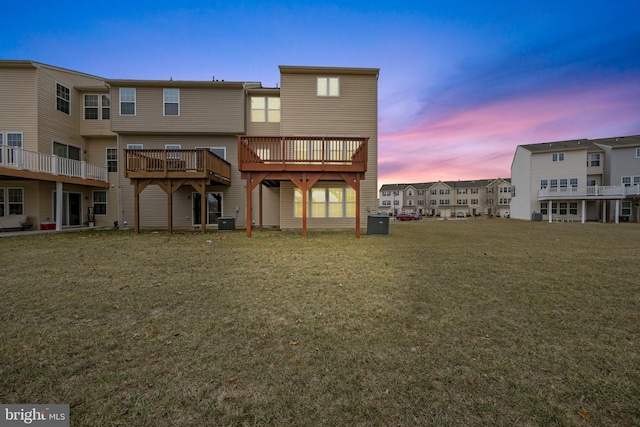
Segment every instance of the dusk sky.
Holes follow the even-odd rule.
[[[278,65],[306,65],[380,68],[379,89],[379,184],[508,177],[516,145],[580,138],[599,138],[640,134],[640,2],[636,0],[544,1],[427,1],[244,1],[161,1],[101,2],[13,2],[2,7],[0,31],[0,58],[31,60],[108,78],[196,80],[259,81],[268,88],[280,83]]]

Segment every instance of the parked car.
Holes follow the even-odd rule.
[[[414,218],[412,219],[417,220],[421,220],[422,218],[422,214],[418,212],[412,212],[414,213],[410,213],[412,214]]]
[[[463,212],[457,212],[456,215],[457,218],[466,218],[466,214]]]
[[[396,215],[396,220],[399,221],[410,221],[415,219],[412,213],[406,212],[401,212],[397,214]]]

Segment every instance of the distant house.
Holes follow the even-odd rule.
[[[640,157],[635,157],[636,147],[640,147],[640,138],[635,137],[561,141],[517,146],[512,165],[512,181],[515,192],[511,201],[511,217],[519,219],[539,219],[551,221],[605,221],[634,220],[637,216],[637,209],[633,210],[633,200],[637,200],[640,181],[634,183],[634,176],[640,177]]]
[[[394,214],[403,211],[420,213],[427,216],[436,216],[446,218],[462,213],[466,216],[509,216],[509,207],[512,186],[509,179],[498,178],[494,179],[455,181],[445,181],[405,184],[385,184],[380,189],[380,202],[379,211]]]
[[[220,218],[230,218],[250,235],[252,227],[305,230],[309,228],[356,229],[357,236],[365,225],[360,218],[377,204],[377,93],[378,69],[280,66],[281,87],[265,88],[257,82],[106,79],[31,61],[4,61],[0,61],[0,96],[7,101],[0,109],[0,215],[25,214],[38,226],[61,228],[87,225],[108,226],[115,222],[132,225],[136,229],[154,227],[179,227],[198,228],[217,227]]]

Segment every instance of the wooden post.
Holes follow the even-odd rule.
[[[251,238],[251,200],[252,178],[253,174],[248,172],[248,176],[246,190],[246,224],[245,224],[247,232],[247,236]]]
[[[168,230],[169,234],[172,234],[172,183],[170,178],[168,181],[168,189],[165,189],[165,190],[167,194],[167,205],[168,225]]]
[[[356,238],[360,238],[360,232],[361,234],[360,225],[361,221],[360,214],[360,175],[356,174],[355,184],[356,186],[356,190],[355,188],[356,194]]]
[[[259,230],[262,231],[263,229],[263,187],[261,183],[259,186]]]
[[[201,186],[200,193],[201,191],[201,230],[204,234],[206,231],[206,227],[207,221],[208,219],[206,214],[207,210],[206,189],[206,179],[203,179]]]
[[[306,173],[303,173],[302,177],[302,181],[303,185],[301,189],[303,198],[302,197],[303,202],[302,211],[302,236],[306,238],[307,224],[307,197],[308,189],[307,185]]]
[[[134,228],[136,233],[139,233],[140,229],[139,219],[139,181],[138,179],[134,179]]]

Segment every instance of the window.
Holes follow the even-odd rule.
[[[556,179],[551,179],[550,182],[550,190],[553,191],[557,191],[558,185],[558,180]]]
[[[635,151],[636,155],[636,158],[640,158],[640,147],[639,147],[638,148],[637,147]]]
[[[576,202],[570,202],[569,205],[569,213],[572,215],[577,215],[578,213],[578,203]]]
[[[465,188],[461,188],[457,190],[457,194],[467,194],[467,189]]]
[[[391,192],[389,191],[382,191],[382,195],[383,197],[387,196],[391,196]]]
[[[589,153],[588,158],[587,166],[593,167],[597,167],[600,166],[600,154],[590,154]]]
[[[408,190],[408,196],[412,196],[414,195],[413,190]]]
[[[70,115],[70,92],[68,88],[56,82],[56,108],[57,110]]]
[[[179,116],[180,89],[163,89],[164,105],[164,116]]]
[[[24,214],[24,193],[22,188],[0,188],[0,216],[11,215],[20,215]]]
[[[84,120],[110,120],[110,99],[109,95],[86,94],[84,97]]]
[[[339,78],[335,77],[317,77],[317,96],[330,97],[336,97],[340,96],[340,82]]]
[[[108,172],[117,172],[118,170],[117,166],[118,164],[118,153],[117,148],[107,148],[106,151],[106,159]]]
[[[424,190],[418,190],[418,195],[420,196],[424,195]]]
[[[143,148],[143,144],[127,144],[127,149],[130,150],[142,150]]]
[[[397,206],[400,204],[399,201],[400,200],[394,200],[394,205]]]
[[[136,88],[120,88],[120,115],[136,115]]]
[[[471,194],[478,194],[478,188],[472,188],[471,190]]]
[[[548,180],[544,179],[543,178],[540,182],[540,189],[546,189],[548,186]]]
[[[552,156],[552,161],[555,162],[563,162],[564,160],[564,153],[553,153]]]
[[[226,160],[226,148],[224,147],[196,147],[196,149],[201,148],[205,148],[207,149],[214,154],[224,160]],[[261,157],[264,158],[266,157]]]
[[[437,195],[437,190],[435,189],[431,189],[430,192],[431,195]]]
[[[53,141],[53,154],[59,157],[71,159],[81,161],[81,148],[62,143],[57,142]]]
[[[568,184],[568,180],[566,179],[560,179],[560,190],[562,191],[566,191]]]
[[[423,206],[424,204],[424,200],[420,199],[419,201],[418,199],[418,204],[419,206]]]
[[[578,179],[576,178],[571,178],[570,181],[570,187],[573,189],[577,189],[578,185]]]
[[[394,191],[393,194],[393,196],[399,196],[399,192],[398,191]]]
[[[440,205],[449,205],[449,199],[441,199],[440,201]]]
[[[508,205],[510,203],[511,199],[509,198],[500,198],[499,200],[499,204],[502,205]]]
[[[634,176],[633,179],[633,185],[640,185],[640,176]]]
[[[6,146],[11,147],[22,148],[22,142],[23,134],[14,132],[6,132]],[[2,155],[2,151],[0,151],[0,162],[4,161],[13,166],[16,159],[15,154],[15,150],[10,149],[5,152],[7,152],[7,159],[3,160]],[[4,134],[0,132],[0,146],[3,145],[3,138]]]
[[[548,214],[548,203],[546,202],[541,202],[540,204],[540,208],[541,214],[546,215]]]
[[[467,199],[458,199],[457,202],[458,205],[467,205]]]
[[[382,206],[391,206],[391,201],[389,200],[383,200],[382,202]]]
[[[309,193],[308,201],[309,205],[308,212],[309,217],[322,218],[328,217],[333,218],[355,217],[355,202],[356,198],[355,194],[355,190],[349,187],[339,188],[314,188],[309,189]],[[298,218],[302,217],[302,191],[296,187],[294,194],[294,216]]]
[[[408,200],[408,206],[414,206],[414,201],[412,200]]]
[[[621,213],[620,211],[621,216],[630,216],[631,214],[631,201],[622,201],[621,208]]]
[[[450,190],[448,189],[440,189],[440,194],[443,195],[450,194]]]
[[[560,202],[559,205],[560,205],[560,209],[559,214],[562,215],[567,215],[567,203],[565,202]]]
[[[107,215],[107,190],[97,190],[93,192],[93,206],[95,215]]]
[[[181,145],[173,144],[165,144],[165,150],[168,150],[167,154],[167,158],[170,159],[178,159],[180,158],[180,154],[172,150],[179,150],[181,149]]]
[[[276,97],[251,97],[251,122],[265,122],[276,123],[280,122],[280,98]]]
[[[479,200],[477,199],[471,199],[471,203],[472,205],[476,205],[479,204]]]
[[[630,186],[631,184],[631,176],[623,176],[621,179],[622,186]]]
[[[597,185],[595,179],[588,179],[587,182],[587,186],[589,187],[593,187]]]

